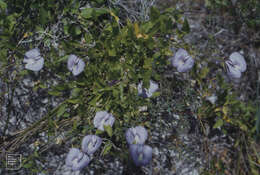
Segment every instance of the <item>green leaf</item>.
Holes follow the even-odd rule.
[[[81,33],[81,28],[78,26],[76,26],[75,29],[75,33],[76,35],[80,35]]]
[[[72,88],[71,97],[73,98],[78,97],[81,93],[82,89],[80,88],[74,88],[73,90]]]
[[[22,70],[22,71],[18,73],[22,76],[23,76],[28,74],[28,70]]]
[[[62,104],[59,108],[57,112],[57,116],[58,118],[63,115],[66,110],[67,106],[66,102],[65,104]]]
[[[68,35],[69,33],[69,25],[65,24],[64,23],[64,27],[63,27],[65,35]]]
[[[40,23],[44,25],[50,20],[48,20],[49,18],[49,11],[47,11],[43,8],[40,8]]]
[[[104,128],[106,132],[109,136],[110,137],[112,137],[113,133],[112,127],[109,125],[104,125]]]
[[[63,118],[67,118],[70,117],[70,114],[66,112],[63,114]]]
[[[68,55],[64,56],[54,62],[54,64],[56,64],[64,61],[68,59]]]
[[[160,52],[156,52],[153,56],[154,59],[156,59],[160,58],[161,54]]]
[[[149,70],[145,72],[143,76],[143,87],[148,89],[150,86],[151,72],[152,74],[151,70]]]
[[[98,17],[105,14],[109,14],[109,10],[105,8],[99,8],[94,10],[95,17]]]
[[[228,135],[227,130],[226,130],[222,128],[222,132],[226,135]]]
[[[48,95],[49,94],[53,96],[61,96],[62,94],[62,93],[58,91],[52,90],[53,91],[48,91]]]
[[[114,47],[113,49],[109,49],[108,52],[109,56],[116,56],[116,49]]]
[[[32,167],[33,165],[33,161],[29,161],[29,162],[23,165],[23,167],[27,169]]]
[[[85,8],[85,10],[84,8],[80,14],[81,16],[87,19],[88,19],[92,17],[93,9],[94,8]]]
[[[2,0],[0,0],[0,7],[3,11],[4,10],[7,8],[7,4]]]
[[[66,89],[67,87],[67,85],[65,84],[59,84],[61,85],[56,85],[54,88],[55,91],[62,91]]]
[[[160,11],[154,7],[151,7],[150,12],[150,16],[152,21],[155,20],[157,20],[160,15]]]
[[[205,5],[206,7],[210,7],[211,5],[211,4],[210,0],[205,0]]]
[[[97,129],[95,133],[97,135],[102,134],[104,132],[101,130]]]
[[[187,19],[185,18],[182,29],[182,31],[189,33],[190,31],[190,29],[189,24]]]
[[[79,104],[83,101],[82,100],[77,98],[75,99],[69,99],[65,100],[69,103],[74,104]]]
[[[238,120],[235,122],[237,122],[241,130],[246,131],[248,131],[248,126],[247,128],[246,123],[245,125],[242,121]]]
[[[102,154],[103,156],[109,153],[112,147],[112,144],[109,142],[107,142],[102,152]]]
[[[216,128],[224,126],[222,125],[224,124],[222,119],[218,119],[214,125],[213,128]]]
[[[114,12],[110,11],[110,15],[113,16],[117,23],[119,22],[119,18]]]
[[[113,97],[116,99],[120,98],[119,97],[119,90],[117,88],[113,88],[112,91]]]
[[[78,120],[74,120],[73,123],[73,127],[71,128],[75,131],[76,131],[78,124]]]
[[[202,79],[206,78],[206,77],[209,72],[209,68],[207,67],[205,67],[201,70],[200,77]]]
[[[40,88],[45,89],[48,87],[42,83],[40,83],[39,86]]]
[[[104,93],[100,93],[100,94],[94,97],[89,103],[90,105],[95,106],[96,106],[96,104],[99,100],[103,94]]]
[[[154,92],[152,96],[152,97],[156,97],[160,96],[160,92]]]
[[[69,30],[70,34],[74,35],[75,36],[80,35],[81,34],[81,30],[80,27],[74,24],[70,26]],[[72,44],[77,45],[79,43],[74,43]],[[69,43],[71,44],[73,43]]]

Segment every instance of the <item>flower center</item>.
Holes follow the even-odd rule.
[[[88,145],[88,149],[90,149],[90,151],[93,147],[93,143],[91,141]]]
[[[138,143],[140,142],[140,137],[137,133],[134,138],[135,142]]]
[[[234,68],[234,69],[239,70],[240,70],[240,68],[239,64],[235,64],[230,61],[228,61],[227,64],[228,64]]]
[[[73,72],[74,71],[77,69],[78,65],[76,64],[74,64],[72,68]]]
[[[95,144],[96,146],[97,139],[95,138],[93,138],[88,145],[89,150],[90,149],[93,149],[94,147]]]
[[[178,62],[182,65],[191,57],[188,55],[184,56],[186,57],[182,57],[182,59]]]
[[[132,132],[132,136],[134,139],[133,144],[137,144],[140,143],[140,137],[136,130],[136,129],[133,128]]]
[[[73,71],[77,69],[78,68],[79,58],[76,58],[74,61],[74,63],[72,67],[72,69]]]
[[[108,117],[104,117],[101,122],[101,126],[106,125],[109,119]]]
[[[235,69],[240,70],[240,66],[237,64],[235,64],[234,67]]]
[[[139,162],[140,161],[143,160],[143,153],[140,153],[138,157]]]
[[[84,157],[84,154],[82,153],[78,153],[80,154],[76,156],[78,157],[75,157],[72,161],[73,166],[77,166]]]
[[[188,55],[184,57],[183,61],[186,62],[188,60],[190,56]]]
[[[79,62],[79,58],[76,58],[74,61],[74,65],[77,65]]]
[[[76,157],[76,158],[72,160],[73,167],[74,166],[76,166],[80,160],[80,157]]]
[[[32,59],[28,59],[27,65],[28,64],[35,64],[36,62],[36,60]]]

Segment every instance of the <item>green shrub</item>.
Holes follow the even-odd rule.
[[[133,22],[120,16],[120,11],[108,7],[106,1],[92,1],[88,4],[84,1],[31,1],[0,1],[1,7],[1,15],[0,22],[1,26],[0,47],[1,77],[5,82],[9,82],[6,72],[15,73],[15,81],[22,80],[24,76],[31,75],[35,76],[38,80],[33,89],[35,91],[43,90],[51,96],[61,97],[64,101],[40,120],[19,135],[25,139],[19,144],[25,143],[33,128],[34,132],[46,130],[49,136],[55,135],[57,129],[64,126],[56,126],[67,121],[71,122],[71,135],[76,137],[80,134],[96,132],[93,125],[94,112],[105,110],[113,114],[116,119],[113,129],[109,128],[104,133],[97,130],[96,134],[110,137],[111,141],[107,141],[103,153],[104,155],[109,153],[112,144],[121,145],[124,138],[124,129],[142,123],[139,107],[146,104],[151,100],[142,98],[137,95],[137,85],[142,79],[144,87],[148,87],[151,79],[158,81],[161,75],[153,68],[167,65],[168,56],[172,55],[169,38],[173,35],[182,35],[186,32],[177,29],[177,22],[181,14],[176,9],[168,9],[161,13],[155,8],[151,8],[148,21]],[[44,68],[35,75],[32,71],[24,70],[22,63],[24,53],[35,47],[39,48],[44,61]],[[67,68],[67,61],[70,53],[80,57],[86,64],[83,72],[75,78]],[[33,161],[28,158],[23,164],[31,166]],[[53,79],[59,82],[55,85],[49,85]]]

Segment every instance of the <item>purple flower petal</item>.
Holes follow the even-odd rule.
[[[95,135],[88,135],[84,137],[82,143],[82,151],[88,154],[89,155],[93,154],[97,149],[101,146],[102,140],[101,138]]]
[[[33,48],[35,49],[32,49],[26,52],[25,55],[26,58],[34,58],[32,59],[39,57],[40,56],[40,52],[38,48]]]
[[[129,128],[126,132],[126,137],[127,143],[131,145],[132,144],[144,144],[148,136],[148,134],[146,130],[143,126],[137,126],[134,128]]]
[[[241,77],[242,74],[241,73],[240,69],[236,68],[232,63],[231,61],[227,61],[225,62],[227,66],[227,73],[229,77],[233,79],[237,79]]]
[[[229,58],[229,59],[236,68],[240,70],[240,72],[244,72],[246,70],[247,66],[244,58],[240,53],[236,52],[232,53]]]
[[[35,49],[32,49],[25,53],[25,57],[23,61],[25,64],[26,62],[25,68],[29,70],[35,71],[39,71],[43,68],[44,62],[43,56],[42,58],[40,55],[40,53],[38,48],[33,48]]]
[[[181,48],[179,49],[177,50],[179,51],[177,51],[172,59],[172,64],[174,67],[178,67],[180,63],[180,62],[184,57],[188,56],[188,55],[187,51]]]
[[[79,149],[75,148],[71,148],[67,156],[65,161],[66,165],[66,166],[70,167],[73,171],[77,171],[80,170],[88,165],[90,161],[90,159],[86,154],[82,153]]]
[[[94,126],[99,129],[99,130],[104,131],[104,125],[108,125],[112,127],[115,120],[114,116],[111,114],[105,111],[101,111],[97,112],[94,118]]]
[[[74,65],[75,60],[77,60],[77,56],[73,55],[69,55],[67,63],[67,67],[71,72],[72,70],[72,69]]]
[[[138,92],[138,96],[145,98],[149,97],[147,95],[147,89],[143,88],[142,85],[143,87],[143,82],[142,81],[138,84],[137,88]]]
[[[183,64],[179,64],[181,65],[177,68],[178,72],[186,72],[192,68],[194,64],[194,59],[193,59],[189,56],[187,56],[185,62]]]
[[[147,95],[149,97],[151,97],[153,94],[154,93],[159,89],[159,87],[157,83],[151,80],[150,81],[150,86],[148,90]]]
[[[215,104],[216,100],[217,102],[218,97],[214,94],[213,95],[206,97],[206,101],[207,99],[211,104]]]
[[[178,72],[186,72],[192,68],[194,64],[194,59],[189,55],[187,51],[181,48],[176,52],[176,53],[173,58],[171,58],[172,65],[177,68]]]
[[[70,55],[68,58],[67,65],[67,67],[73,74],[75,76],[79,75],[84,69],[85,67],[85,62],[81,59],[74,55]]]
[[[152,148],[150,146],[146,145],[137,144],[134,144],[130,145],[130,153],[133,160],[136,166],[146,166],[151,161],[152,157]]]
[[[142,81],[139,83],[137,88],[138,92],[138,96],[140,96],[144,98],[151,97],[155,91],[156,92],[159,88],[159,87],[157,83],[151,80],[150,81],[150,85],[148,91],[147,89],[142,87],[143,86],[143,82]]]
[[[75,68],[73,68],[72,72],[74,76],[77,76],[78,75],[84,70],[85,66],[85,62],[84,62],[80,59],[76,67],[75,65]]]
[[[26,69],[34,71],[40,71],[43,67],[44,63],[44,59],[41,57],[36,60],[31,58],[27,59],[26,59],[23,61],[27,63],[25,66]]]

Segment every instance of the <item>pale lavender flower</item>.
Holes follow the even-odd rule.
[[[148,89],[148,90],[145,88],[143,88],[143,82],[141,81],[138,85],[137,90],[138,88],[138,95],[145,98],[149,97],[148,98],[152,97],[153,93],[155,93],[159,88],[158,84],[155,82],[151,80],[150,81],[150,85]]]
[[[84,69],[85,67],[85,62],[81,59],[79,58],[75,55],[69,55],[67,65],[67,67],[73,74],[75,76],[79,75]]]
[[[213,95],[206,97],[206,101],[207,99],[211,104],[215,104],[216,100],[217,102],[218,97],[214,94]]]
[[[112,127],[115,120],[114,116],[111,114],[105,111],[101,111],[97,112],[94,118],[94,126],[99,129],[99,130],[104,131],[104,125],[108,126],[106,125],[108,125]]]
[[[177,68],[178,72],[185,72],[189,71],[193,66],[194,64],[194,59],[189,55],[187,51],[181,48],[175,53],[174,57],[171,58],[171,62],[173,66]]]
[[[75,148],[71,148],[67,156],[65,161],[66,165],[66,166],[70,167],[73,171],[77,171],[80,170],[88,165],[91,160],[86,154],[82,153],[79,149]]]
[[[246,71],[247,66],[244,58],[240,53],[236,52],[232,53],[227,61],[225,61],[225,63],[227,67],[227,72],[230,77],[233,78],[237,79],[241,77],[242,73],[242,72]]]
[[[148,134],[146,130],[143,126],[137,126],[133,128],[129,128],[126,132],[125,137],[126,135],[126,141],[127,139],[128,144],[144,144],[148,136]]]
[[[26,62],[25,68],[29,70],[35,71],[39,71],[43,68],[44,62],[44,58],[40,56],[40,52],[38,48],[35,48],[30,50],[25,53],[25,57],[23,61],[25,64]]]
[[[93,154],[97,149],[101,146],[102,140],[101,138],[95,135],[88,135],[84,137],[82,141],[82,147],[81,147],[83,152],[88,154],[89,155]]]
[[[151,147],[147,145],[137,144],[134,144],[130,145],[130,153],[133,160],[136,166],[146,166],[151,161],[152,157],[152,149]]]
[[[137,88],[138,92],[138,95],[144,98],[145,98],[149,97],[147,95],[147,89],[143,88],[143,82],[142,81],[138,84]]]

